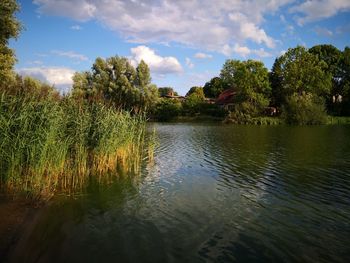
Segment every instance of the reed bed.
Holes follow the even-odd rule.
[[[20,192],[39,197],[49,197],[59,191],[74,191],[82,188],[89,177],[97,176],[101,179],[106,174],[116,173],[123,171],[137,171],[140,166],[141,156],[145,146],[145,118],[141,116],[133,116],[129,113],[118,111],[102,103],[79,100],[70,97],[60,98],[47,93],[43,96],[35,96],[31,93],[22,92],[14,94],[10,92],[0,90],[0,188],[14,194]]]

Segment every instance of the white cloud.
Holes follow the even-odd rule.
[[[187,67],[191,69],[194,67],[194,63],[192,62],[190,58],[186,57],[185,60]]]
[[[194,56],[194,58],[201,59],[211,59],[213,56],[212,55],[200,52],[196,53]]]
[[[70,27],[70,29],[78,31],[83,29],[82,28],[80,25],[79,25],[74,25]]]
[[[322,36],[329,37],[333,36],[333,32],[329,30],[326,28],[321,27],[317,26],[314,28],[314,32],[315,31],[317,35]]]
[[[299,25],[301,26],[309,22],[317,21],[322,19],[331,17],[342,11],[350,11],[350,0],[307,0],[300,4],[292,7],[288,10],[292,13],[299,13],[303,15],[296,18]]]
[[[59,56],[68,57],[68,58],[75,59],[81,61],[86,61],[89,59],[84,55],[80,54],[73,51],[64,51],[58,50],[54,50],[50,52]]]
[[[237,53],[238,54],[243,57],[245,57],[251,53],[251,51],[248,47],[244,46],[239,46],[238,44],[234,44],[236,45],[233,48],[233,52]]]
[[[75,71],[69,68],[61,67],[33,67],[29,68],[24,68],[17,70],[20,75],[27,76],[31,76],[51,85],[55,85],[57,88],[63,92],[67,92],[72,84],[73,82],[72,78],[75,72]]]
[[[146,46],[141,45],[131,49],[131,55],[130,59],[131,63],[135,66],[142,60],[146,62],[150,68],[151,72],[157,74],[162,74],[181,73],[183,70],[181,65],[178,60],[174,57],[163,57],[156,54],[154,50]]]
[[[241,37],[242,38],[244,38],[252,40],[260,44],[264,43],[267,47],[272,48],[276,47],[275,46],[275,42],[271,37],[267,36],[266,32],[262,29],[257,26],[257,25],[250,21],[248,17],[242,13],[236,12],[237,13],[233,13],[229,14],[229,18],[230,20],[239,24],[238,33]]]
[[[240,56],[245,58],[246,57],[252,52],[248,47],[244,46],[240,46],[239,44],[236,44],[232,47],[228,45],[225,45],[222,50],[222,53],[226,56],[231,56],[233,54],[238,54]]]
[[[257,55],[257,56],[261,58],[272,57],[272,54],[268,52],[262,48],[255,50],[253,50],[253,53]]]
[[[240,0],[223,0],[219,1],[205,0],[180,0],[174,1],[162,0],[63,0],[33,0],[39,6],[38,11],[42,14],[61,15],[80,21],[96,20],[111,29],[119,33],[130,42],[139,43],[168,43],[176,42],[187,46],[204,49],[204,50],[221,52],[226,45],[233,46],[237,43],[244,46],[248,40],[274,49],[276,41],[268,35],[263,28],[265,14],[272,14],[292,0],[252,0],[248,1]]]

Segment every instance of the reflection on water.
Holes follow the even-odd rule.
[[[125,175],[106,187],[92,182],[85,194],[72,198],[59,198],[39,214],[32,227],[18,245],[13,256],[13,262],[235,262],[269,262],[273,261],[298,262],[350,262],[350,127],[282,127],[232,126],[189,124],[154,124],[150,129],[156,128],[159,140],[153,165],[144,164],[140,176]]]

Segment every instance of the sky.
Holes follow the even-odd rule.
[[[18,73],[35,77],[54,86],[64,93],[70,92],[74,72],[89,70],[97,57],[107,58],[115,55],[127,57],[134,64],[144,60],[150,67],[153,82],[159,87],[172,87],[183,95],[193,86],[202,86],[213,77],[219,75],[222,66],[227,59],[245,60],[250,59],[261,60],[270,71],[275,59],[289,48],[302,45],[308,48],[318,44],[332,44],[341,50],[350,45],[350,0],[172,0],[18,0],[22,10],[16,15],[25,27],[18,39],[10,41],[10,46],[15,49],[18,61],[15,67]]]

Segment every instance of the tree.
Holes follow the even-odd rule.
[[[339,69],[340,67],[339,80],[339,95],[340,93],[344,97],[342,105],[342,114],[350,115],[350,49],[349,47],[345,47],[343,54],[341,59]]]
[[[155,117],[160,121],[169,121],[174,118],[178,116],[181,112],[182,108],[181,102],[171,99],[163,98],[158,102],[155,108]]]
[[[204,95],[203,88],[198,86],[194,86],[190,88],[190,90],[186,93],[186,97],[191,95],[191,94],[195,93],[199,96],[203,96],[204,98]]]
[[[214,77],[208,82],[204,85],[203,90],[206,97],[212,98],[216,98],[225,90],[225,86],[221,78],[217,77]]]
[[[173,94],[174,96],[178,96],[178,93],[175,91],[174,90],[172,87],[160,87],[159,89],[158,87],[158,92],[160,97],[162,97]]]
[[[191,115],[196,114],[200,112],[201,106],[204,102],[205,98],[203,90],[203,88],[199,87],[192,87],[186,95],[186,99],[183,104],[184,111],[189,114]]]
[[[288,97],[284,106],[283,115],[285,122],[291,124],[306,125],[325,124],[327,120],[327,116],[325,108],[323,99],[311,93],[303,93],[301,94],[295,93],[289,97]]]
[[[315,55],[320,60],[327,64],[327,68],[324,69],[324,71],[331,75],[332,81],[332,87],[330,93],[332,96],[328,97],[327,104],[328,109],[334,113],[338,111],[339,105],[334,103],[332,97],[333,96],[337,96],[339,94],[343,94],[342,88],[340,84],[340,79],[341,81],[340,75],[341,71],[340,67],[343,55],[341,51],[335,47],[331,45],[318,45],[309,49],[310,53]]]
[[[221,71],[220,76],[223,82],[226,87],[230,87],[235,89],[236,93],[234,101],[237,105],[249,104],[253,115],[255,115],[262,111],[269,103],[269,98],[271,90],[269,82],[268,71],[262,62],[253,60],[242,61],[234,60],[227,60],[223,66]]]
[[[107,102],[121,109],[130,110],[136,112],[136,113],[146,111],[154,105],[158,97],[157,88],[151,82],[150,72],[147,64],[142,60],[136,69],[132,66],[127,58],[115,56],[105,59],[97,58],[93,64],[91,72],[76,73],[73,78],[73,95],[81,95],[86,98],[101,97]]]
[[[329,94],[332,86],[331,79],[331,74],[327,72],[327,64],[316,56],[307,51],[305,47],[298,46],[298,47],[289,49],[286,53],[275,60],[270,77],[272,86],[272,91],[274,99],[274,103],[279,106],[285,102],[288,97],[295,93],[302,94],[303,92],[310,93],[326,98]]]
[[[15,0],[2,0],[0,3],[0,85],[7,84],[8,81],[13,80],[15,75],[13,71],[13,67],[16,61],[14,51],[8,47],[8,43],[11,38],[17,38],[22,28],[20,23],[15,16],[15,12],[19,11],[19,7]]]
[[[327,68],[324,70],[332,74],[332,76],[337,77],[339,73],[339,64],[341,60],[342,56],[342,52],[338,49],[332,45],[316,45],[308,50],[311,54],[316,55],[318,59],[323,61],[327,64]]]

